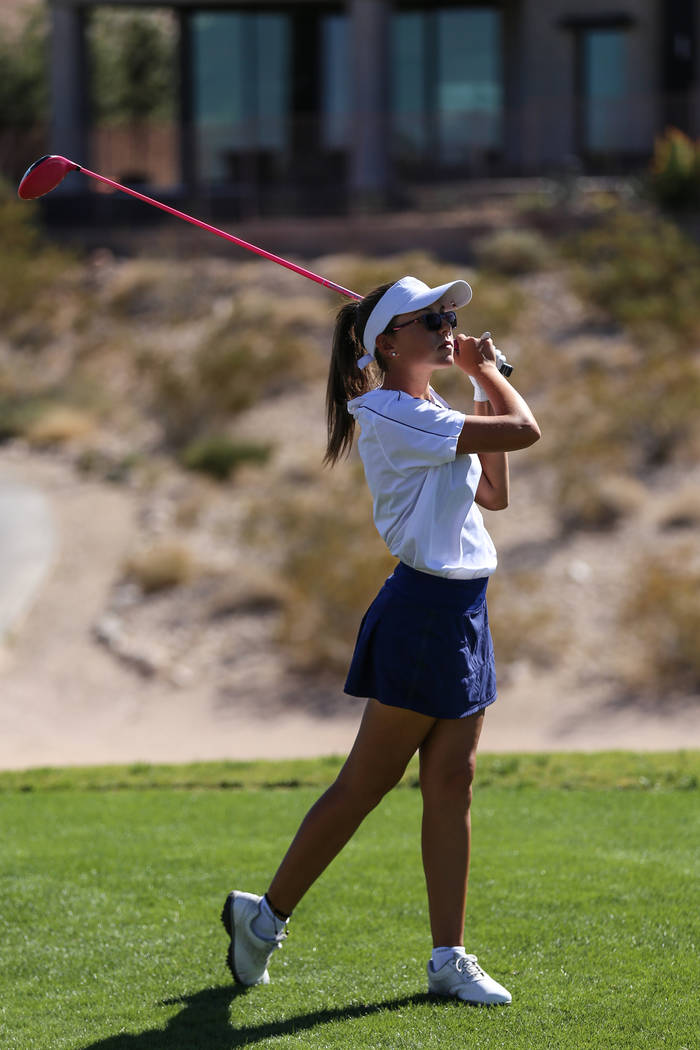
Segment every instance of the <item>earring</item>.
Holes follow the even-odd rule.
[[[397,353],[396,352],[392,352],[391,355],[392,357],[396,357],[397,355]]]

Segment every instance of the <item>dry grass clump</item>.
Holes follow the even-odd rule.
[[[22,396],[19,392],[14,390],[0,397],[0,442],[23,435],[26,429],[40,410],[40,404],[33,399]]]
[[[700,202],[700,141],[694,141],[677,128],[667,127],[663,136],[656,139],[651,169],[651,189],[656,199],[663,205],[675,208],[697,207]]]
[[[606,529],[637,509],[642,493],[632,479],[644,480],[655,471],[672,463],[692,462],[700,445],[700,359],[689,357],[680,365],[678,354],[660,349],[655,359],[638,350],[634,365],[620,366],[616,360],[603,358],[576,362],[558,359],[556,370],[552,369],[546,398],[538,412],[545,439],[534,449],[534,459],[549,466],[553,474],[554,509],[565,532],[581,528]]]
[[[189,469],[201,472],[221,481],[226,481],[243,463],[264,464],[269,458],[273,448],[268,444],[235,441],[224,435],[213,435],[197,439],[185,448],[181,457],[183,465]]]
[[[229,316],[212,324],[200,342],[187,352],[174,355],[167,351],[150,349],[139,356],[138,367],[150,409],[161,426],[166,443],[177,450],[199,438],[210,437],[211,433],[259,401],[295,387],[316,375],[324,344],[328,337],[326,312],[323,304],[278,300],[273,302],[262,296],[248,294],[233,300]]]
[[[406,275],[415,276],[431,286],[436,286],[459,278],[468,280],[473,290],[473,300],[459,312],[458,330],[476,334],[488,329],[502,336],[510,330],[524,301],[522,294],[515,284],[503,277],[485,273],[476,273],[463,266],[443,262],[426,253],[412,252],[376,259],[367,259],[351,255],[327,257],[319,261],[318,265],[340,282],[364,295],[383,283],[397,280]]]
[[[527,661],[541,668],[553,667],[561,661],[569,639],[569,632],[562,620],[555,596],[545,592],[546,586],[538,574],[527,569],[508,573],[505,578],[496,573],[489,581],[488,594],[489,619],[498,666]]]
[[[514,276],[535,272],[551,265],[553,254],[549,243],[542,234],[535,230],[522,228],[511,228],[497,231],[476,241],[475,248],[479,265],[495,273]]]
[[[505,278],[479,272],[469,280],[473,290],[473,298],[460,315],[460,324],[466,325],[465,331],[470,334],[479,335],[486,330],[491,331],[496,341],[509,333],[516,322],[518,314],[523,307],[524,297],[517,285]]]
[[[219,575],[211,581],[211,585],[206,601],[205,615],[211,620],[218,620],[244,612],[264,612],[279,609],[283,604],[285,597],[285,586],[283,581],[262,565],[240,564],[233,569]]]
[[[446,263],[425,252],[415,251],[377,258],[370,258],[354,255],[328,256],[318,261],[318,266],[340,283],[361,295],[366,295],[380,285],[398,280],[407,275],[416,277],[433,287],[461,276],[454,264]]]
[[[211,276],[205,266],[192,265],[185,262],[174,264],[168,260],[138,259],[116,270],[114,277],[105,290],[105,304],[113,317],[131,322],[172,325],[190,321],[207,316],[211,308],[212,283]]]
[[[564,247],[574,266],[573,277],[577,291],[593,302],[648,343],[660,328],[680,337],[692,339],[700,335],[700,248],[674,224],[649,211],[641,212],[617,209],[589,230],[570,239]]]
[[[630,476],[611,474],[598,475],[593,472],[580,471],[576,474],[561,475],[557,486],[555,508],[563,532],[569,534],[578,531],[595,531],[604,532],[612,530],[625,518],[639,510],[647,498],[646,490],[643,485]]]
[[[620,626],[629,640],[625,647],[622,675],[631,688],[643,694],[655,694],[666,697],[672,694],[696,694],[700,689],[700,602],[700,567],[696,546],[684,545],[660,556],[658,551],[649,552],[649,556],[631,568],[629,574],[629,595],[620,612]]]
[[[307,476],[293,485],[275,489],[274,501],[266,499],[252,508],[249,521],[249,539],[261,549],[277,555],[283,590],[280,636],[293,666],[304,671],[331,670],[342,673],[346,671],[362,615],[396,562],[386,550],[373,525],[371,500],[360,464],[355,461],[338,465],[334,470]]]
[[[192,476],[177,496],[173,510],[173,522],[177,529],[188,530],[195,529],[202,520],[214,501],[216,491],[214,485],[205,477]]]
[[[51,277],[51,266],[43,262],[43,252],[39,253],[40,242],[37,222],[38,206],[31,202],[19,202],[13,187],[0,178],[0,227],[3,232],[3,249],[0,255],[0,321],[5,325],[31,305],[42,282]],[[29,266],[30,260],[38,255],[35,266]]]
[[[34,447],[45,448],[81,441],[93,435],[96,425],[95,417],[89,412],[76,406],[53,401],[40,395],[33,396],[16,390],[12,395],[0,396],[0,441],[18,437],[24,438]]]
[[[195,558],[189,548],[180,541],[172,539],[168,540],[164,539],[130,556],[124,566],[126,578],[138,585],[145,594],[149,594],[178,587],[191,581],[196,572],[197,566]]]
[[[689,483],[673,494],[659,510],[658,520],[662,529],[673,530],[700,527],[700,489],[697,484]]]
[[[24,435],[31,445],[42,448],[66,444],[83,439],[92,435],[95,429],[95,420],[83,410],[66,405],[46,405],[44,410],[37,413],[28,423],[24,431]]]

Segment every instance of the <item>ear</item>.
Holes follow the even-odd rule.
[[[376,348],[383,354],[389,354],[395,344],[392,336],[387,333],[381,333],[377,336],[376,343]]]

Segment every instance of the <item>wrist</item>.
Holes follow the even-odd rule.
[[[500,375],[497,362],[495,361],[485,360],[477,365],[477,369],[474,375],[474,381],[478,384],[482,382],[485,379],[493,381],[494,377]]]
[[[495,360],[487,359],[483,359],[477,366],[477,372],[482,375],[485,370],[490,370],[498,372],[498,362]]]
[[[469,375],[470,381],[473,387],[473,400],[478,403],[488,402],[489,399],[486,393],[473,376]]]

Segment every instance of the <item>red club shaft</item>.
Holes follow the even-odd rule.
[[[362,296],[302,267],[205,222],[127,187],[75,163],[75,170],[151,205],[187,222],[257,254],[264,258],[287,268],[323,286],[351,299],[361,300]]]

